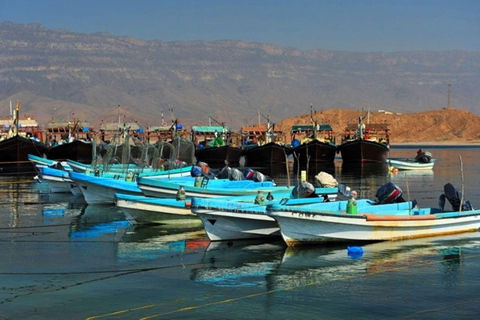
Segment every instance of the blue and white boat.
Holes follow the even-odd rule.
[[[189,176],[193,166],[189,166],[167,170],[155,170],[151,167],[140,167],[134,164],[122,165],[124,164],[114,164],[110,165],[108,171],[104,171],[102,165],[97,165],[96,169],[92,169],[91,165],[78,162],[71,160],[67,160],[68,165],[72,168],[73,171],[81,173],[87,173],[98,170],[100,175],[110,174],[113,175],[123,174],[127,174],[131,172],[142,175],[150,175],[154,176],[161,175],[165,174],[171,177],[180,176]]]
[[[28,156],[29,161],[33,163],[37,169],[37,171],[44,167],[54,168],[58,169],[62,169],[66,171],[72,171],[72,169],[68,164],[67,162],[63,161],[56,161],[41,157],[30,154]]]
[[[175,198],[156,198],[143,196],[137,196],[117,193],[115,196],[115,205],[120,208],[129,222],[132,224],[196,224],[201,225],[201,221],[191,210],[191,200],[178,200]]]
[[[462,203],[461,192],[450,184],[444,186],[445,194],[440,197],[441,208],[421,208],[410,202],[393,203],[377,205],[364,205],[359,202],[356,214],[350,214],[346,212],[346,206],[344,202],[325,204],[309,205],[300,207],[273,205],[267,208],[267,214],[278,222],[283,238],[288,246],[292,246],[330,242],[353,241],[373,241],[400,240],[453,234],[469,232],[478,232],[480,225],[480,210],[474,210],[468,201]],[[443,207],[445,198],[449,200],[452,205],[452,211],[445,211]]]
[[[69,172],[63,170],[47,167],[41,167],[39,174],[35,179],[39,182],[43,182],[44,181],[48,183],[48,186],[51,193],[71,193],[75,196],[80,196],[82,195],[80,191],[75,183],[69,176]]]
[[[92,173],[86,174],[72,171],[69,174],[70,179],[74,181],[82,193],[87,203],[106,203],[113,204],[115,201],[115,193],[120,193],[132,195],[143,195],[142,191],[138,188],[136,180],[138,176],[131,172],[127,174],[119,174],[115,175],[111,173],[100,176],[96,176]],[[154,178],[163,181],[174,181],[178,182],[187,181],[193,181],[193,179],[190,175],[190,173],[186,174],[185,171],[178,169],[163,171],[156,172],[156,175],[149,175],[150,178]]]
[[[134,195],[142,195],[141,191],[138,187],[135,181],[131,180],[128,181],[123,178],[115,179],[112,178],[98,177],[72,171],[69,174],[70,179],[75,182],[84,197],[85,201],[89,204],[98,204],[102,203],[109,204],[114,204],[115,193],[120,193]]]
[[[263,205],[255,204],[255,197],[249,196],[248,202],[245,196],[242,200],[234,198],[229,199],[221,198],[211,198],[207,199],[197,198],[192,198],[191,209],[202,221],[203,225],[208,237],[212,241],[218,241],[248,239],[264,238],[281,237],[280,231],[277,222],[272,218],[266,215],[266,211],[267,205],[276,204],[281,205],[298,206],[315,203],[320,203],[325,201],[325,197],[318,197],[293,199],[291,194],[275,194],[276,200],[268,201]]]
[[[184,188],[187,199],[195,197],[202,198],[242,196],[247,195],[256,195],[259,190],[267,194],[268,192],[275,193],[291,193],[294,187],[281,186],[277,186],[271,181],[255,182],[251,180],[243,180],[233,181],[221,179],[217,180],[213,179],[207,180],[203,180],[203,183],[199,186],[195,184],[196,180],[192,179],[180,184]],[[145,177],[140,177],[137,182],[138,186],[146,196],[150,196],[162,198],[171,198],[176,196],[180,185],[177,181],[167,181]],[[338,188],[322,188],[322,194],[329,196],[335,197],[338,192]]]

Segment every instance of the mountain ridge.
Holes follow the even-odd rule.
[[[24,112],[34,114],[41,123],[45,123],[53,116],[66,119],[72,113],[97,125],[102,119],[106,120],[119,106],[130,111],[145,126],[159,124],[162,112],[172,109],[185,125],[207,124],[209,115],[233,128],[238,128],[253,121],[258,111],[270,115],[274,122],[300,114],[311,105],[316,109],[384,109],[402,113],[439,109],[447,106],[447,84],[452,83],[452,103],[454,107],[478,113],[480,97],[480,52],[453,51],[375,52],[367,53],[321,50],[302,50],[268,44],[231,40],[205,41],[149,41],[126,36],[115,36],[105,33],[82,34],[64,30],[50,30],[37,23],[23,25],[4,21],[0,26],[0,116],[8,114],[8,101],[22,100]]]

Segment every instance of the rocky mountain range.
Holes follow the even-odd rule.
[[[447,84],[451,84],[451,103],[453,107],[480,113],[480,52],[451,51],[439,52],[374,52],[368,53],[315,50],[302,51],[295,48],[237,41],[181,42],[146,41],[137,38],[113,36],[106,33],[82,34],[64,30],[50,30],[38,24],[19,24],[4,21],[0,26],[0,116],[8,116],[10,101],[21,101],[23,114],[33,114],[42,125],[52,118],[66,119],[74,116],[98,126],[101,120],[114,121],[121,115],[138,120],[143,126],[158,125],[161,121],[161,110],[166,118],[177,117],[185,126],[208,123],[209,115],[218,122],[223,122],[234,129],[256,122],[258,110],[275,122],[309,112],[311,104],[316,111],[331,109],[342,110],[383,110],[404,113],[441,109],[448,106]]]

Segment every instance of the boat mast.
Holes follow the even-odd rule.
[[[14,136],[16,136],[18,135],[19,123],[19,114],[20,106],[21,106],[20,102],[17,102],[16,104],[14,118]]]
[[[310,108],[310,112],[311,120],[313,127],[313,139],[316,140],[318,136],[317,127],[317,122],[314,120],[313,115],[313,105],[311,104]]]

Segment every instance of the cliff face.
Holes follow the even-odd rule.
[[[480,142],[480,117],[466,110],[462,110],[451,108],[423,112],[400,114],[390,114],[383,112],[370,112],[369,118],[371,123],[387,123],[391,133],[391,143],[434,142],[462,142],[466,143],[470,142]],[[316,112],[312,117],[319,123],[330,124],[336,135],[340,135],[347,124],[356,122],[359,116],[364,116],[367,114],[351,110],[343,110],[335,109]],[[285,119],[278,123],[274,129],[289,132],[292,125],[299,124],[310,124],[310,113],[296,117]],[[367,116],[363,120],[367,123]]]
[[[0,24],[0,116],[7,115],[9,101],[21,100],[23,113],[34,114],[40,123],[45,123],[53,116],[66,119],[73,111],[78,118],[87,120],[96,126],[120,105],[144,125],[159,125],[161,110],[175,109],[175,114],[186,126],[207,123],[208,114],[236,129],[255,120],[257,110],[269,115],[276,122],[305,112],[311,104],[318,109],[387,109],[398,112],[411,112],[437,109],[447,106],[447,84],[452,83],[452,103],[455,107],[478,112],[480,97],[480,53],[455,51],[441,52],[425,52],[363,53],[316,50],[306,51],[266,44],[235,41],[181,42],[146,41],[129,37],[117,37],[105,33],[81,34],[63,30],[49,30],[38,24],[25,25],[6,22]]]

